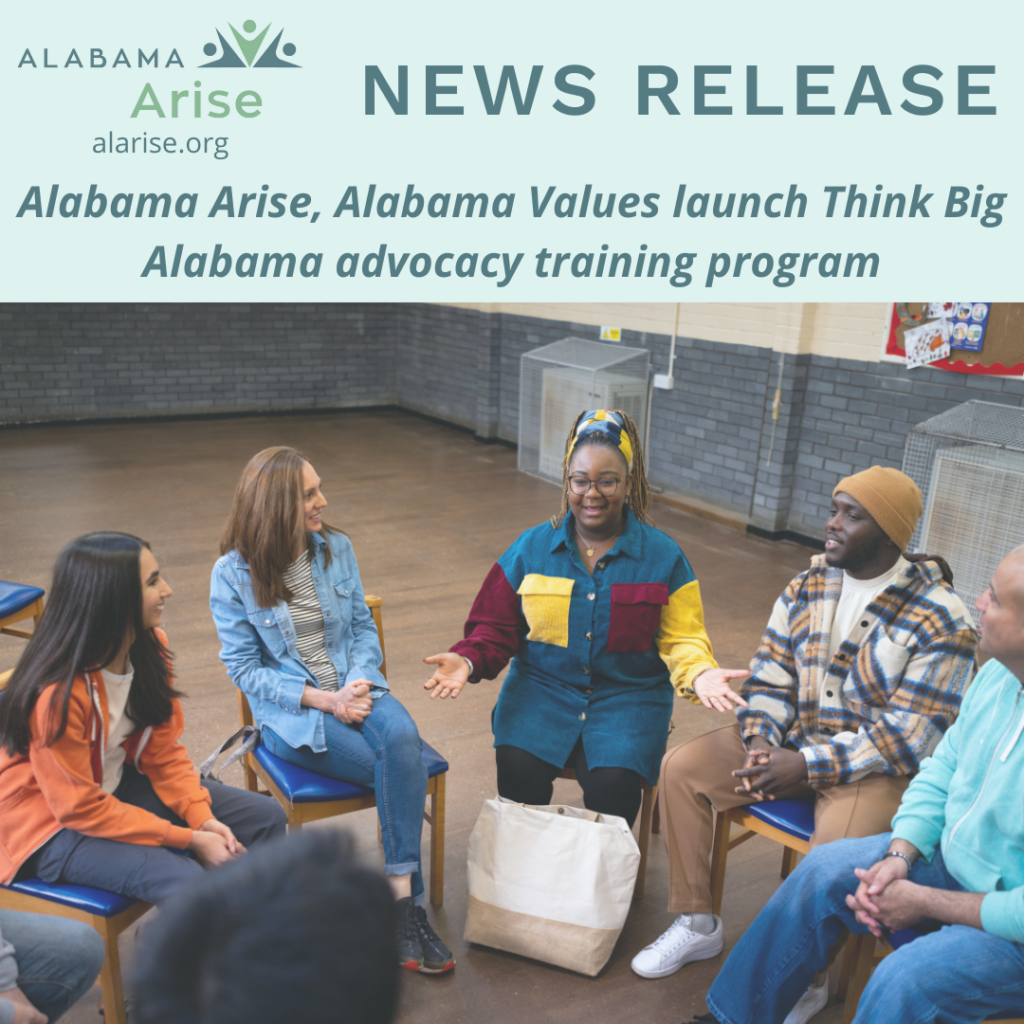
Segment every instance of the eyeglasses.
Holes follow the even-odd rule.
[[[599,493],[605,497],[612,497],[616,492],[621,481],[617,478],[607,477],[594,481],[582,476],[574,476],[569,478],[569,487],[574,494],[581,496],[586,495],[590,490],[592,486],[596,486]]]

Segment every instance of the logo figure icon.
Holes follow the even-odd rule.
[[[200,66],[205,67],[236,68],[254,67],[261,68],[293,68],[301,66],[283,59],[278,54],[278,48],[284,30],[279,31],[257,60],[257,57],[270,27],[270,23],[256,35],[257,23],[250,18],[243,23],[241,33],[230,22],[229,27],[242,57],[225,38],[219,29],[216,30],[221,49],[221,57]],[[204,55],[215,58],[218,50],[217,44],[208,41],[203,48]],[[281,48],[281,53],[286,57],[292,57],[296,51],[296,46],[288,41]]]

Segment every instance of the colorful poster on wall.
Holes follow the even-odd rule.
[[[950,351],[951,321],[944,319],[939,319],[906,330],[903,337],[906,354],[906,364],[908,369],[930,364],[949,357]]]
[[[957,323],[965,325],[964,340],[971,341],[970,327],[985,327],[976,340],[981,350],[952,347],[948,356],[927,364],[930,368],[959,373],[1001,376],[1024,376],[1024,303],[1000,303],[893,303],[885,354],[905,358],[908,354],[904,339],[908,332],[939,315],[949,311],[945,307],[955,307],[951,321],[955,332]],[[956,313],[962,306],[970,306],[972,316],[977,306],[978,320],[957,320]]]
[[[952,320],[953,326],[949,347],[974,352],[980,352],[983,345],[991,304],[983,302],[961,302],[956,304],[956,310]]]

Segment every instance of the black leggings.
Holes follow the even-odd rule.
[[[583,789],[585,807],[598,813],[615,815],[625,818],[631,828],[641,805],[643,776],[626,768],[610,767],[588,768],[581,738],[577,743],[567,762],[567,766],[575,766],[577,780]],[[512,746],[503,745],[495,748],[499,795],[519,803],[546,805],[550,803],[553,791],[553,781],[562,769],[546,762],[525,750]]]

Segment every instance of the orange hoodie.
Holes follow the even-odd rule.
[[[0,748],[0,883],[9,884],[25,860],[64,827],[86,835],[148,846],[188,847],[194,830],[212,817],[209,792],[200,785],[199,777],[181,740],[184,720],[179,700],[172,699],[172,716],[161,725],[136,731],[123,742],[127,761],[148,777],[160,801],[186,821],[190,828],[179,827],[143,809],[122,802],[101,788],[104,752],[108,736],[108,702],[101,671],[78,676],[73,683],[66,732],[53,746],[45,745],[51,702],[59,702],[62,688],[55,683],[41,692],[31,717],[31,744],[27,755],[12,755]],[[166,635],[157,629],[157,636],[166,647]]]

